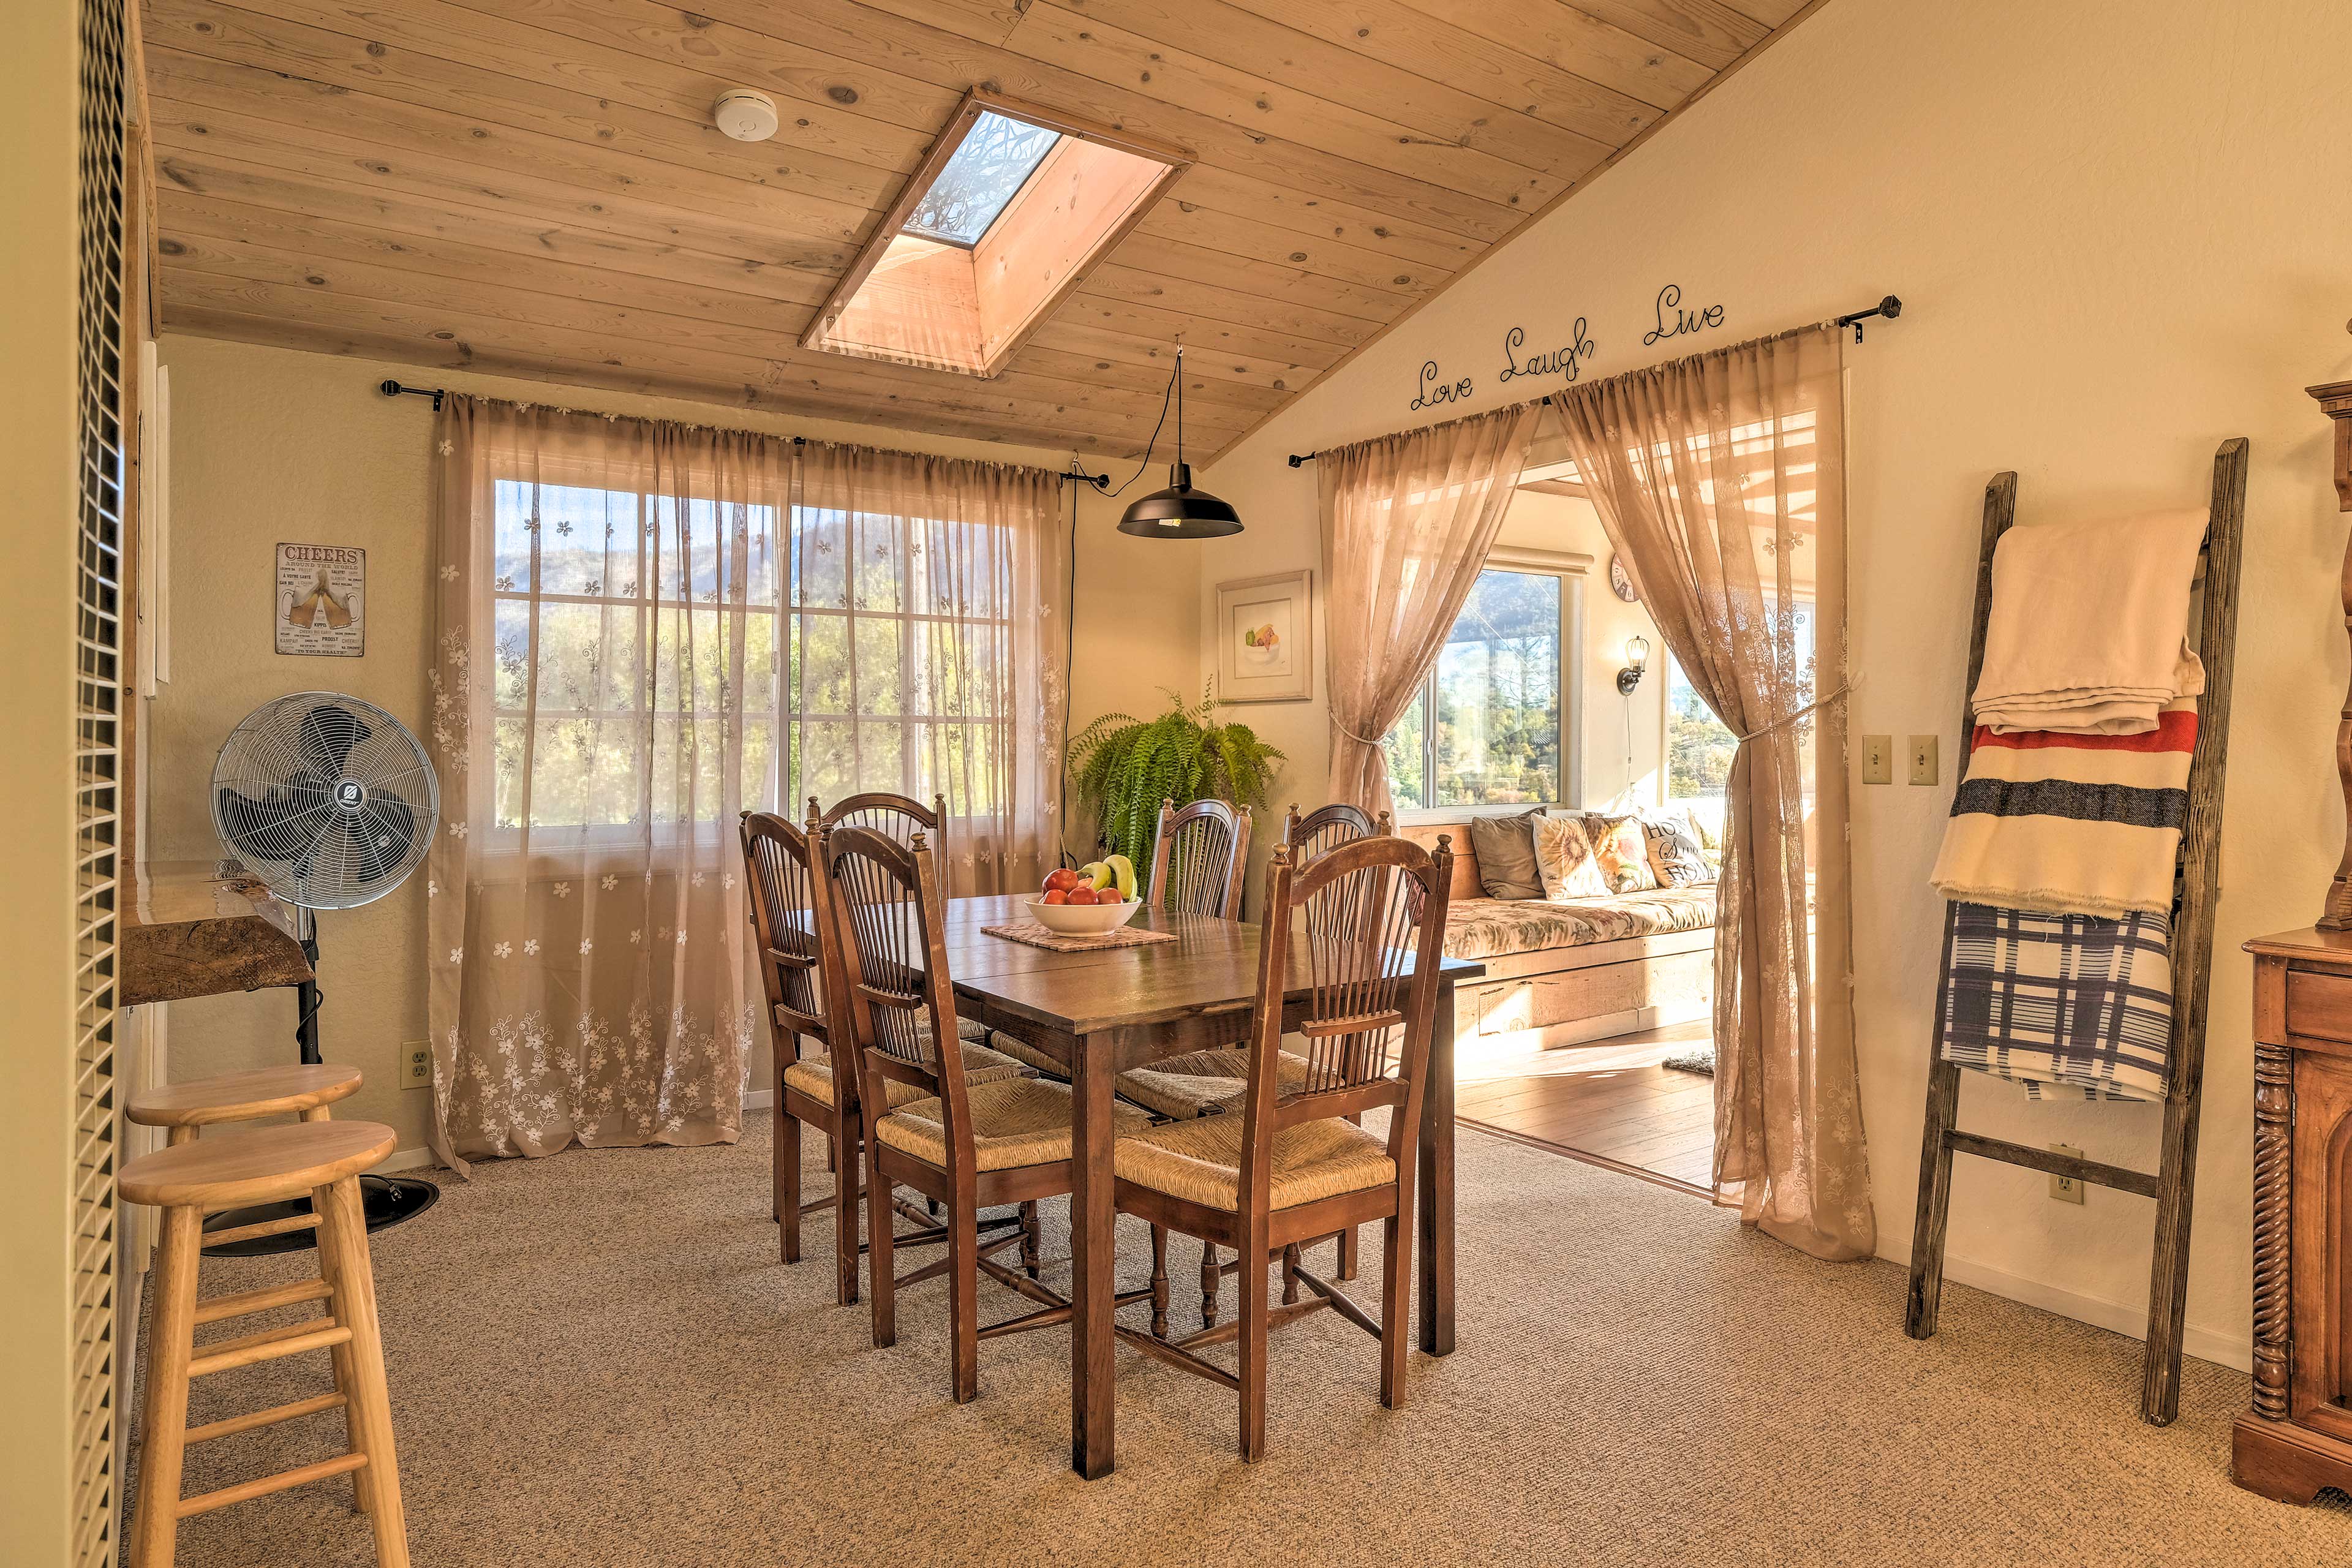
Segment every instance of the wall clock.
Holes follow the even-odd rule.
[[[1620,556],[1612,553],[1608,568],[1611,588],[1623,601],[1630,604],[1638,602],[1639,595]]]

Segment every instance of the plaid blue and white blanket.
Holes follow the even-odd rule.
[[[1948,1062],[2024,1084],[2029,1097],[2162,1100],[2168,1093],[2171,1005],[2168,913],[2131,913],[2120,919],[2052,913],[1956,900],[1948,904],[1943,970],[1937,1000],[1939,1051]]]

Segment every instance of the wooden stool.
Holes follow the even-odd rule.
[[[251,1120],[292,1111],[307,1121],[328,1120],[327,1106],[352,1094],[362,1085],[359,1068],[337,1064],[297,1065],[249,1070],[148,1089],[131,1098],[125,1114],[134,1124],[167,1127],[169,1146],[177,1146],[195,1138],[199,1127],[222,1122]]]
[[[406,1568],[408,1559],[366,1228],[356,1176],[394,1152],[394,1130],[373,1122],[314,1121],[182,1143],[133,1160],[120,1173],[121,1197],[165,1211],[152,1289],[153,1301],[143,1420],[143,1457],[132,1557],[133,1568],[171,1568],[179,1520],[327,1477],[352,1473],[357,1507],[372,1515],[379,1568]],[[277,1230],[317,1226],[321,1278],[199,1300],[196,1292],[203,1216],[207,1211],[287,1200],[308,1192],[313,1214],[269,1223]],[[339,1407],[345,1410],[351,1451],[335,1458],[191,1498],[181,1497],[185,1446]],[[185,1426],[190,1382],[209,1373],[317,1349],[331,1351],[335,1392],[187,1429]],[[310,1300],[326,1302],[326,1315],[197,1348],[193,1335],[199,1325]]]

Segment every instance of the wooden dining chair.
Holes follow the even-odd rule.
[[[1156,1062],[1122,1075],[1118,1089],[1125,1097],[1160,1117],[1176,1121],[1217,1113],[1237,1104],[1244,1093],[1248,1058],[1244,1049],[1238,1047],[1203,1050]],[[1390,814],[1382,810],[1376,818],[1355,805],[1336,802],[1302,816],[1294,803],[1285,816],[1283,840],[1293,850],[1294,865],[1347,842],[1391,831]],[[1233,1262],[1220,1266],[1214,1245],[1204,1245],[1201,1271],[1202,1325],[1214,1324],[1223,1274],[1234,1270]],[[1360,1236],[1352,1226],[1341,1234],[1338,1265],[1339,1278],[1346,1281],[1358,1278]],[[1287,1082],[1303,1069],[1296,1057],[1285,1052],[1277,1063]],[[1165,1246],[1156,1237],[1156,1257]]]
[[[1298,864],[1289,845],[1277,847],[1269,868],[1246,1092],[1240,1111],[1123,1133],[1113,1151],[1118,1209],[1240,1253],[1240,1315],[1181,1339],[1120,1326],[1118,1338],[1150,1355],[1239,1393],[1242,1457],[1254,1462],[1264,1455],[1267,1348],[1271,1328],[1328,1307],[1381,1341],[1382,1405],[1402,1404],[1410,1302],[1412,1191],[1423,1099],[1426,1089],[1452,853],[1443,835],[1433,854],[1402,837],[1361,837]],[[1384,1223],[1382,1311],[1379,1321],[1298,1261],[1302,1244],[1373,1220]],[[1277,1074],[1294,948],[1309,986],[1305,1016],[1297,1022],[1306,1068],[1304,1079],[1288,1088]],[[1230,1340],[1239,1342],[1238,1375],[1199,1355],[1201,1348]],[[1391,1112],[1385,1139],[1347,1120],[1383,1107]],[[1285,1302],[1272,1306],[1266,1268],[1280,1260]],[[1421,889],[1419,899],[1394,896],[1399,878]],[[1154,1296],[1154,1321],[1164,1317],[1164,1301]]]
[[[1151,907],[1170,912],[1208,915],[1228,920],[1239,919],[1251,827],[1249,813],[1219,799],[1196,800],[1179,809],[1171,799],[1163,801],[1154,837],[1149,890]]]
[[[843,972],[825,910],[824,879],[813,875],[807,834],[778,815],[746,812],[741,816],[740,834],[751,898],[748,900],[769,1008],[775,1095],[772,1163],[773,1216],[781,1223],[781,1258],[787,1265],[800,1260],[803,1216],[831,1207],[835,1216],[836,1301],[853,1305],[858,1294],[858,1174],[863,1169],[864,1115],[858,1092],[860,1079],[849,1032],[836,1021],[844,989],[832,979]],[[802,1124],[815,1127],[825,1139],[835,1189],[830,1196],[802,1201]],[[1020,1076],[1019,1063],[977,1047],[963,1061],[965,1070],[986,1080]],[[799,1043],[804,1038],[814,1041],[821,1054],[803,1059]],[[921,1097],[902,1090],[901,1101]]]
[[[903,845],[908,843],[917,831],[927,835],[936,855],[944,861],[948,854],[946,802],[943,794],[936,794],[928,806],[909,796],[888,792],[871,791],[854,794],[838,800],[831,808],[821,810],[816,796],[808,797],[809,815],[820,827],[854,826],[874,830]]]
[[[973,1084],[959,1068],[974,1049],[946,1026],[954,1016],[952,983],[944,940],[945,906],[933,854],[920,831],[904,846],[869,828],[838,827],[819,831],[816,856],[844,953],[847,1016],[862,1052],[864,1101],[895,1107],[873,1122],[866,1147],[873,1340],[878,1347],[895,1343],[897,1290],[945,1273],[950,1280],[951,1394],[958,1404],[977,1397],[979,1341],[1068,1321],[1072,1304],[1037,1280],[1034,1222],[1038,1200],[1071,1193],[1074,1098],[1068,1086],[1024,1076]],[[882,1198],[896,1184],[905,1185],[943,1205],[949,1254],[903,1278],[895,1277],[891,1209]],[[978,1321],[977,1283],[982,1273],[1036,1304],[1035,1310],[983,1327]],[[982,1224],[982,1208],[1019,1205],[1019,1222]],[[993,1255],[1026,1238],[1023,1269],[1009,1268]],[[1145,1126],[1141,1114],[1118,1106],[1114,1118],[1120,1131]],[[1130,1292],[1120,1300],[1146,1300],[1147,1289]]]

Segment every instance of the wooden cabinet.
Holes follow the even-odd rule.
[[[2232,1472],[2239,1484],[2281,1500],[2308,1501],[2324,1487],[2352,1490],[2352,932],[2308,930],[2249,942],[2255,961],[2254,1349],[2252,1410],[2237,1420],[2233,1434]]]

